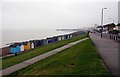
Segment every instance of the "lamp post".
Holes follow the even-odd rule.
[[[101,27],[102,25],[101,32],[101,38],[102,38],[103,26],[103,13],[105,9],[108,9],[106,8],[102,8],[102,12],[101,19]]]

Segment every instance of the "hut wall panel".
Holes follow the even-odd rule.
[[[24,50],[28,50],[28,49],[27,45],[24,45]]]
[[[34,43],[31,43],[31,49],[35,48],[34,47]]]
[[[24,51],[24,45],[21,45],[20,47],[20,51]]]
[[[16,53],[20,52],[20,46],[17,45],[16,47],[11,47],[10,49],[10,53]]]

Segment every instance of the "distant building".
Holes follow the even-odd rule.
[[[116,25],[113,23],[109,24],[102,26],[106,29],[108,30],[106,31],[110,31],[114,30],[114,29]]]
[[[116,25],[115,29],[120,31],[120,23]]]
[[[104,27],[100,26],[97,26],[97,28],[96,26],[97,30],[99,30]]]

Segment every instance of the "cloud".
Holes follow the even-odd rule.
[[[80,2],[76,0],[74,1],[59,1],[49,0],[51,1],[44,0],[46,1],[41,0],[41,2],[6,2],[2,3],[3,22],[3,28],[6,29],[35,29],[50,28],[54,29],[59,28],[80,28],[87,27],[91,26],[95,24],[100,24],[101,14],[101,10],[103,7],[107,7],[108,8],[105,12],[104,17],[104,23],[107,23],[111,21],[107,19],[110,18],[114,18],[117,22],[118,17],[117,12],[117,2]]]

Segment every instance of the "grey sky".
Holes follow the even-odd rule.
[[[118,21],[118,4],[117,0],[114,2],[108,2],[107,0],[105,1],[101,1],[99,0],[98,2],[92,1],[86,1],[86,2],[78,0],[43,0],[45,1],[41,0],[39,2],[35,1],[33,2],[32,0],[28,1],[18,1],[10,0],[12,1],[5,0],[5,1],[1,3],[2,8],[0,8],[1,10],[2,15],[1,13],[2,20],[1,18],[2,24],[3,29],[41,29],[46,28],[50,29],[63,28],[82,28],[87,27],[94,26],[94,24],[100,24],[101,14],[101,9],[105,7],[109,8],[108,9],[104,11],[104,24],[112,22],[112,20],[113,19],[115,19],[115,23],[119,22]],[[113,18],[111,19],[108,18]]]

